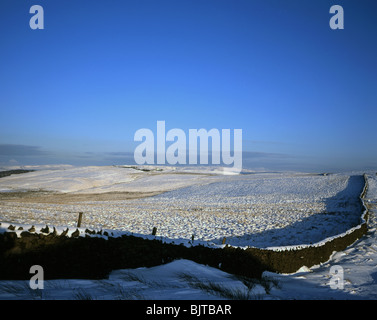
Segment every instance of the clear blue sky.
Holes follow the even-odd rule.
[[[252,168],[312,170],[333,170],[377,168],[377,2],[373,0],[324,1],[292,0],[116,0],[109,1],[82,0],[2,0],[0,11],[0,165],[65,163],[72,164],[123,164],[131,159],[135,145],[133,138],[135,131],[141,128],[156,130],[157,120],[166,120],[166,129],[237,129],[243,129],[244,166]],[[329,27],[330,7],[335,4],[343,5],[345,30],[333,30]],[[30,8],[35,3],[44,8],[44,30],[32,30],[29,26]]]

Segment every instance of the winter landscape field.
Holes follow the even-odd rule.
[[[222,248],[226,245],[243,248],[251,247],[281,250],[319,243],[337,236],[358,225],[363,211],[359,198],[364,186],[363,172],[334,173],[264,172],[245,171],[238,175],[231,175],[219,168],[132,166],[82,167],[60,166],[54,167],[38,166],[23,168],[34,171],[2,177],[0,181],[0,232],[10,232],[10,225],[18,235],[25,229],[35,228],[36,232],[47,226],[54,227],[58,234],[69,228],[68,237],[77,230],[80,236],[85,236],[85,229],[106,230],[108,235],[115,237],[125,234],[188,246],[202,245],[214,248]],[[107,279],[98,280],[58,279],[45,281],[43,290],[31,290],[27,280],[0,280],[0,299],[208,299],[377,299],[377,248],[375,230],[375,217],[377,197],[377,177],[375,172],[365,172],[369,186],[363,202],[369,211],[368,230],[366,235],[341,252],[335,252],[327,262],[309,268],[304,265],[294,274],[282,274],[267,272],[258,280],[247,279],[227,273],[221,270],[184,259],[149,268],[113,270]],[[341,267],[344,274],[344,287],[335,289],[330,285],[333,277],[331,266]],[[81,227],[77,228],[78,213],[83,212]]]

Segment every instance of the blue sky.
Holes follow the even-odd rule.
[[[39,0],[34,2],[19,0],[2,0],[0,14],[0,119],[0,165],[50,164],[101,165],[122,164],[132,160],[135,144],[133,137],[136,130],[146,127],[156,132],[156,121],[166,120],[166,129],[179,128],[187,132],[191,129],[243,129],[244,167],[278,170],[360,170],[377,168],[377,22],[377,3],[373,0],[356,1],[260,0],[140,0],[129,1]],[[344,8],[344,30],[333,30],[329,27],[330,7],[336,3]],[[32,30],[29,26],[30,8],[35,3],[44,8],[44,30]]]

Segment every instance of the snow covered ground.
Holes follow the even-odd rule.
[[[304,271],[289,275],[279,275],[273,274],[281,285],[280,289],[273,289],[269,297],[281,299],[352,299],[377,300],[377,236],[376,232],[377,222],[376,216],[377,212],[377,178],[376,173],[368,173],[369,189],[366,196],[366,204],[369,210],[368,234],[343,251],[334,253],[330,260],[323,264]],[[339,266],[343,272],[344,284],[344,288],[332,289],[330,285],[333,278],[333,274],[330,268],[334,266]]]
[[[25,191],[44,191],[70,193],[96,194],[110,192],[141,192],[166,191],[190,185],[195,183],[202,178],[202,175],[187,175],[185,171],[177,171],[173,168],[167,167],[163,169],[163,179],[160,178],[161,169],[146,166],[141,170],[136,169],[136,167],[129,166],[73,167],[48,167],[22,167],[25,169],[34,169],[35,171],[20,175],[15,174],[4,178],[0,181],[0,192]]]
[[[166,232],[166,237],[172,239],[180,231],[179,238],[191,237],[194,227],[183,234],[190,225],[195,226],[195,221],[199,220],[198,226],[210,232],[200,234],[197,228],[196,238],[211,242],[216,246],[222,246],[217,242],[224,236],[235,245],[271,246],[316,241],[318,236],[330,236],[347,228],[356,221],[352,213],[356,207],[355,194],[359,194],[360,181],[357,176],[342,174],[324,176],[303,174],[252,174],[236,176],[210,175],[197,171],[195,175],[185,174],[187,185],[182,188],[182,182],[178,182],[170,191],[151,198],[127,200],[128,206],[120,201],[110,204],[111,218],[122,216],[119,223],[134,210],[145,211],[142,220],[153,215],[162,217],[172,225],[181,226],[164,230],[161,223],[158,227],[159,232]],[[265,272],[263,281],[247,281],[213,268],[185,260],[179,260],[157,267],[113,271],[107,280],[51,280],[45,281],[43,290],[31,290],[28,281],[0,281],[0,299],[195,299],[377,299],[377,250],[376,233],[377,178],[375,173],[368,173],[369,187],[365,202],[370,207],[369,229],[368,234],[342,252],[334,253],[328,262],[308,269],[304,267],[295,274],[283,275]],[[54,215],[66,215],[68,208],[38,203],[32,216],[28,215],[31,203],[18,203],[20,209],[15,211],[15,218],[23,213],[28,219],[13,222],[26,223],[48,216],[48,211]],[[7,181],[0,181],[0,188],[6,190],[28,189],[22,179],[17,182],[6,177]],[[343,288],[332,289],[334,276],[331,272],[333,265],[343,272]],[[1,204],[1,220],[14,221],[9,218],[12,213],[8,204]],[[90,204],[79,204],[94,213],[107,205],[94,201]],[[154,188],[163,175],[156,174],[150,187]],[[156,220],[139,233],[150,234],[151,226],[158,224]],[[136,221],[124,226],[124,230],[141,222]],[[111,182],[94,188],[111,188]],[[144,177],[151,178],[150,172],[140,172]],[[77,184],[69,190],[82,191]],[[65,186],[51,183],[50,186],[55,186],[67,190]],[[192,214],[192,219],[182,220],[184,216]],[[212,232],[215,226],[223,231],[216,233]],[[249,224],[255,225],[257,229],[246,229]],[[264,238],[259,243],[256,235]],[[34,189],[41,187],[30,183]],[[210,227],[203,227],[204,220]],[[174,171],[169,175],[178,175]],[[136,181],[142,179],[140,174]],[[76,220],[75,215],[70,223]],[[179,218],[175,223],[174,216]],[[211,215],[217,217],[210,220]]]
[[[233,176],[218,174],[219,170],[215,171],[165,167],[161,172],[152,167],[147,172],[131,168],[109,167],[86,167],[61,170],[44,170],[18,175],[14,175],[0,179],[0,192],[6,193],[24,191],[12,201],[0,201],[0,221],[24,224],[34,224],[75,227],[77,223],[78,212],[83,212],[83,226],[92,229],[110,229],[129,232],[140,235],[149,235],[156,226],[157,236],[165,241],[185,242],[192,239],[212,245],[219,246],[226,237],[226,243],[235,246],[252,246],[261,248],[314,243],[326,238],[339,234],[358,224],[360,216],[360,205],[358,199],[364,184],[363,176],[342,174],[321,175],[288,173],[256,173]],[[109,195],[109,193],[161,193],[155,196],[139,199],[108,200],[100,201],[98,194]],[[63,193],[70,196],[62,201],[46,200],[42,197],[38,198],[38,193],[46,191]],[[32,190],[36,196],[30,201],[23,201],[23,195],[27,195]],[[74,200],[77,195],[86,196],[85,199]]]

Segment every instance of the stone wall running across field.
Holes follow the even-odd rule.
[[[79,237],[72,234],[69,238],[65,232],[59,235],[55,232],[45,231],[38,233],[27,231],[22,231],[19,237],[13,229],[0,234],[0,279],[31,279],[30,268],[33,264],[43,266],[45,279],[81,278],[92,279],[106,278],[111,271],[117,269],[144,267],[150,267],[170,262],[176,259],[189,259],[199,263],[209,265],[230,273],[257,278],[261,277],[263,271],[269,271],[281,273],[293,273],[303,266],[309,267],[327,261],[334,251],[341,251],[366,234],[367,230],[368,211],[364,203],[364,199],[368,186],[367,178],[364,174],[365,186],[360,198],[363,210],[360,220],[360,224],[344,233],[315,244],[273,249],[249,248],[245,249],[229,246],[222,248],[211,248],[199,245],[189,247],[170,243],[165,243],[159,240],[150,240],[128,235],[116,237],[92,237],[89,230],[85,237]]]

